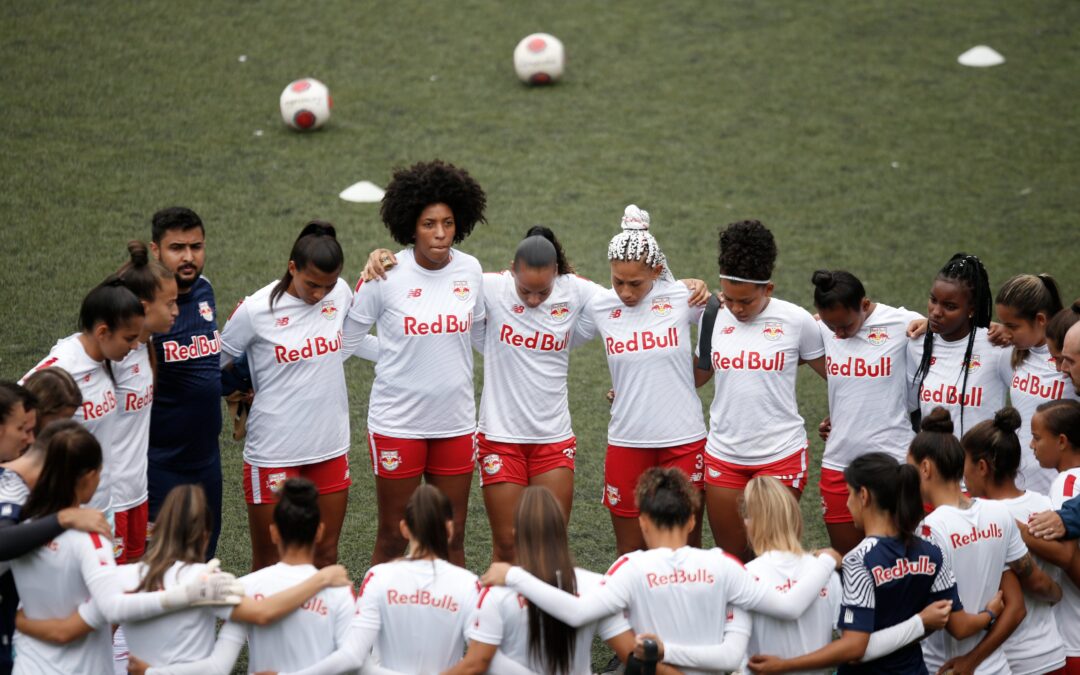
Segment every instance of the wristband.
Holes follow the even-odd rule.
[[[990,616],[990,622],[988,628],[992,627],[997,619],[997,615],[987,608],[981,611]]]

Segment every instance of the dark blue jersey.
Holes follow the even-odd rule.
[[[888,537],[868,537],[843,558],[843,590],[838,629],[870,633],[899,624],[919,612],[932,602],[944,599],[953,600],[953,611],[963,610],[952,571],[939,548],[934,544],[916,537],[907,545],[900,539]],[[842,674],[860,673],[921,674],[927,672],[920,644],[916,642],[877,660],[866,663],[841,665],[838,672]]]
[[[157,359],[157,379],[151,416],[149,459],[151,464],[177,469],[205,467],[219,459],[219,436],[222,424],[221,405],[220,336],[216,319],[216,307],[212,285],[201,276],[187,294],[178,295],[179,314],[170,332],[152,336]]]

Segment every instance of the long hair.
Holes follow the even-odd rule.
[[[141,592],[164,590],[164,576],[177,561],[186,564],[202,563],[205,559],[213,527],[213,519],[203,487],[195,484],[175,486],[168,494],[154,522],[154,535],[142,561],[146,566],[146,572],[136,591]]]
[[[987,328],[990,324],[993,308],[993,298],[986,269],[977,256],[957,252],[939,272],[936,279],[952,281],[965,287],[969,292],[973,314],[970,320],[970,324],[967,345],[962,365],[962,385],[959,398],[960,408],[960,428],[963,433],[964,399],[969,372],[969,367],[977,328]],[[921,390],[930,369],[933,357],[933,333],[928,329],[924,337],[922,358],[913,378],[913,383],[917,392]]]
[[[37,409],[38,415],[36,433],[40,433],[49,419],[56,416],[66,408],[73,408],[77,409],[82,406],[83,398],[77,384],[67,371],[57,366],[49,366],[36,371],[25,378],[23,386],[36,397],[38,402]]]
[[[1013,309],[1024,321],[1033,322],[1039,313],[1043,314],[1047,321],[1051,320],[1063,307],[1057,283],[1051,275],[1047,274],[1032,275],[1027,273],[1009,278],[998,292],[995,303]],[[1026,359],[1029,349],[1014,349],[1011,358],[1011,365],[1014,370]]]
[[[985,459],[992,472],[992,480],[994,484],[1001,484],[1016,477],[1021,461],[1021,447],[1016,432],[1021,426],[1021,416],[1015,408],[1007,406],[995,412],[993,420],[984,420],[965,433],[960,441],[964,451],[974,464]]]
[[[802,516],[797,502],[792,494],[779,480],[771,476],[757,476],[750,480],[744,489],[742,505],[743,514],[751,523],[748,534],[749,544],[756,555],[775,550],[800,554],[804,552],[800,542],[803,528]]]
[[[77,497],[77,482],[85,475],[102,467],[102,451],[99,442],[85,427],[79,425],[56,432],[51,437],[45,450],[44,464],[39,478],[22,510],[23,518],[44,517],[75,505]]]
[[[416,545],[409,553],[410,557],[422,557],[430,554],[444,560],[449,560],[449,532],[447,523],[453,519],[453,510],[449,499],[437,488],[428,484],[421,484],[414,492],[406,505],[404,519]]]
[[[555,250],[555,260],[557,268],[557,273],[560,275],[576,273],[574,267],[568,260],[561,244],[554,233],[550,228],[540,225],[533,225],[527,232],[525,236],[525,240],[535,236],[542,237],[551,243]],[[535,266],[543,266],[541,265],[532,265]]]
[[[857,457],[844,471],[845,482],[854,492],[865,487],[877,508],[891,516],[893,523],[906,545],[911,543],[916,528],[925,515],[922,503],[918,470],[914,466],[899,462],[889,454],[881,452],[872,452]]]
[[[302,230],[292,248],[289,259],[295,266],[297,270],[302,270],[311,265],[325,273],[339,272],[344,264],[344,255],[341,247],[336,238],[336,231],[333,225],[325,221],[311,220]],[[287,290],[293,279],[292,274],[287,270],[271,291],[269,300],[271,308]]]
[[[540,486],[532,486],[525,489],[515,515],[515,544],[518,564],[534,576],[573,595],[577,592],[573,557],[569,549],[564,514],[557,501],[548,489]],[[528,652],[531,658],[544,664],[547,673],[570,673],[576,642],[576,630],[530,603],[528,607]]]

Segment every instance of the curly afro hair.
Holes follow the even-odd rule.
[[[765,225],[756,220],[745,220],[729,224],[719,234],[719,266],[721,274],[759,281],[763,281],[771,279],[778,252],[773,235]]]
[[[458,243],[468,237],[477,222],[485,222],[486,195],[478,183],[464,170],[439,160],[420,162],[408,168],[395,171],[383,198],[380,213],[384,223],[395,241],[406,246],[414,243],[418,218],[425,208],[436,203],[446,203],[453,213],[456,225],[454,243]]]

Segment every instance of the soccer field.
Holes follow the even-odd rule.
[[[701,278],[716,286],[716,230],[734,220],[757,217],[772,228],[780,245],[775,295],[811,307],[810,273],[817,268],[847,268],[862,278],[874,299],[923,311],[931,277],[953,252],[963,250],[984,258],[994,289],[1015,272],[1051,272],[1069,299],[1080,294],[1075,244],[1080,227],[1080,4],[1063,0],[1035,2],[666,2],[346,2],[36,2],[1,5],[0,217],[4,220],[0,376],[15,380],[74,328],[83,293],[122,263],[128,238],[149,239],[149,215],[169,204],[190,206],[207,222],[207,276],[215,286],[221,322],[237,300],[282,274],[291,243],[308,218],[334,222],[347,255],[345,277],[354,282],[370,248],[391,245],[374,205],[351,204],[336,197],[343,188],[363,178],[385,186],[392,168],[438,157],[468,168],[488,192],[488,220],[462,246],[491,270],[503,269],[528,225],[551,225],[582,274],[607,284],[606,246],[629,202],[647,209],[676,276]],[[570,371],[571,408],[578,440],[578,466],[570,542],[581,566],[602,571],[614,557],[614,538],[600,499],[610,379],[599,344],[575,352]],[[366,568],[374,539],[375,507],[364,433],[372,366],[354,359],[348,366],[352,415],[352,489],[340,556],[357,579]],[[554,88],[528,88],[516,81],[509,57],[518,39],[534,30],[554,33],[567,45],[567,74]],[[334,119],[319,133],[295,134],[281,125],[276,99],[287,82],[307,75],[326,82],[334,95]],[[245,572],[250,556],[240,476],[241,446],[225,440],[226,524],[218,553],[229,571]],[[480,573],[490,560],[489,532],[479,489],[474,483],[466,545],[469,568]],[[799,376],[799,399],[816,459],[822,450],[815,428],[827,409],[824,383],[806,371]],[[824,545],[815,468],[803,505],[807,546]],[[957,65],[956,56],[976,44],[990,44],[1008,59],[1003,66],[978,70]]]

